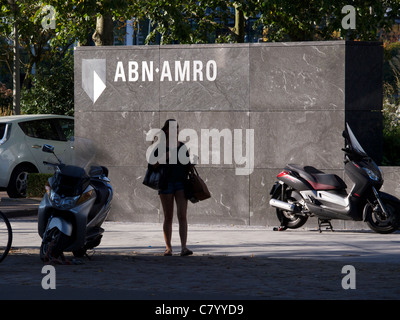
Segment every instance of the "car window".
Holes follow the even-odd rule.
[[[58,119],[61,130],[61,134],[63,137],[62,141],[63,140],[66,141],[73,137],[74,135],[74,120],[70,119],[67,119],[61,118],[59,119]]]
[[[4,136],[6,125],[5,123],[0,123],[0,138],[1,140]]]
[[[57,129],[53,120],[54,119],[45,119],[43,120],[37,120],[22,122],[19,123],[19,125],[25,134],[30,137],[49,140],[62,140],[58,134]]]

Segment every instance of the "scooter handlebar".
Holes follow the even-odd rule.
[[[58,164],[52,163],[45,161],[43,161],[44,166],[45,165],[54,166],[54,167],[58,166]]]

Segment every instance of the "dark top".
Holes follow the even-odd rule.
[[[179,154],[185,151],[181,151],[181,147],[182,148],[186,149],[186,157],[189,158],[189,153],[184,143],[178,141],[177,155],[177,159],[176,164],[170,164],[168,158],[166,164],[161,164],[154,170],[162,170],[162,173],[160,181],[160,189],[167,189],[168,183],[175,182],[184,182],[187,178],[189,172],[190,166],[190,161],[186,164],[182,164],[179,160]],[[154,153],[156,157],[158,154],[158,149]],[[169,148],[167,147],[166,151],[168,152]],[[155,167],[149,164],[150,166]]]

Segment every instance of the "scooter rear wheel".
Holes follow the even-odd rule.
[[[282,227],[284,227],[292,229],[296,229],[301,227],[307,222],[308,218],[307,216],[299,215],[295,213],[277,208],[276,211],[276,215],[280,222]],[[284,196],[284,200],[280,199],[281,200],[290,203],[295,204],[302,199],[301,195],[297,191],[293,190],[287,190]]]

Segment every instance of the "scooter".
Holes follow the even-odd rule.
[[[334,174],[327,174],[311,166],[303,166],[289,163],[277,176],[278,181],[274,184],[270,192],[270,205],[276,209],[276,213],[281,225],[277,230],[295,229],[304,225],[310,216],[318,217],[318,225],[320,233],[323,227],[333,230],[331,222],[332,219],[363,221],[375,232],[384,234],[396,231],[400,225],[400,200],[389,194],[379,191],[383,184],[383,173],[373,160],[368,156],[357,140],[349,125],[347,123],[343,136],[345,140],[344,157],[344,172],[354,184],[348,193],[346,184],[340,177]]]
[[[64,164],[54,152],[54,147],[50,145],[44,145],[41,151],[54,154],[59,163],[42,162],[55,168],[55,173],[46,184],[46,192],[38,208],[38,232],[42,240],[40,251],[40,257],[44,262],[55,261],[60,264],[65,262],[64,252],[72,252],[75,257],[84,257],[87,251],[96,247],[100,244],[104,230],[101,226],[105,220],[110,210],[113,191],[108,174],[108,168],[101,166],[91,166],[88,175],[83,167]]]

